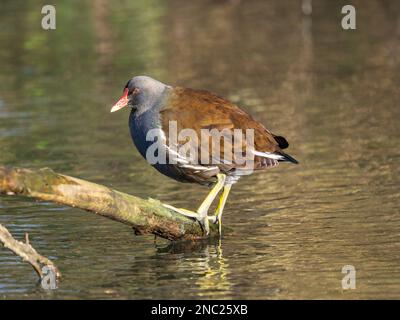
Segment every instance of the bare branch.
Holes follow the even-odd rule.
[[[58,280],[61,276],[61,274],[56,266],[52,261],[45,257],[39,254],[29,243],[29,237],[27,233],[25,234],[26,244],[13,238],[9,231],[2,225],[0,223],[0,242],[2,242],[4,246],[19,256],[25,261],[32,265],[32,266],[38,275],[42,280],[43,276],[42,269],[46,265],[49,269],[53,270]]]

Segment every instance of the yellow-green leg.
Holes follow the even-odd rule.
[[[216,218],[215,222],[218,221],[219,233],[221,236],[222,232],[222,214],[232,185],[230,184],[226,184],[220,197],[218,206],[217,207],[215,213]]]
[[[178,208],[165,204],[162,204],[166,207],[184,215],[190,217],[195,218],[199,221],[202,226],[207,236],[209,233],[209,221],[208,212],[209,208],[216,197],[220,191],[224,187],[226,175],[224,174],[218,174],[217,176],[218,180],[210,192],[199,207],[196,212],[191,211],[186,209]]]
[[[207,215],[209,208],[216,197],[220,191],[224,186],[226,176],[223,174],[218,174],[217,176],[218,180],[210,192],[200,206],[197,211],[198,215],[199,215],[198,219],[199,221],[202,225],[207,236],[209,233],[209,220]]]

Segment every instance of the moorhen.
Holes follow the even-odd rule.
[[[288,147],[288,143],[284,137],[273,134],[239,107],[225,99],[205,90],[197,90],[181,87],[173,87],[146,76],[136,76],[129,80],[124,88],[122,96],[110,110],[114,112],[128,106],[131,110],[129,121],[130,132],[134,143],[142,156],[161,173],[176,180],[214,186],[196,212],[167,205],[165,206],[186,216],[196,218],[202,226],[205,234],[209,234],[209,221],[219,224],[219,231],[221,235],[221,216],[232,184],[238,181],[241,176],[276,166],[281,162],[289,162],[297,164],[297,160],[281,150]],[[223,149],[217,148],[212,140],[214,135],[205,136],[206,143],[199,146],[198,139],[190,135],[182,139],[180,133],[188,128],[199,137],[203,137],[203,130],[217,130],[218,136],[217,144],[225,145]],[[227,130],[235,132],[239,129],[248,132],[251,139],[244,139],[241,133],[238,142],[225,139]],[[222,193],[214,215],[208,217],[208,211],[213,201],[222,189]],[[243,151],[235,152],[237,145],[246,149],[246,154],[250,154],[251,161],[243,162]],[[211,155],[208,149],[210,141],[213,151]],[[175,130],[175,141],[170,134]],[[188,155],[187,148],[193,153]],[[181,152],[184,145],[186,150]]]

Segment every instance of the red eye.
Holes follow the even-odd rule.
[[[134,88],[128,93],[134,95],[135,95],[139,93],[140,91],[140,89],[139,89],[135,87],[136,88]]]

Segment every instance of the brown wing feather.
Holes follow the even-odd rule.
[[[167,101],[166,104],[160,111],[163,129],[168,137],[168,133],[169,121],[176,121],[177,125],[178,131],[187,128],[194,129],[199,138],[201,135],[201,129],[216,129],[220,130],[227,129],[241,129],[244,131],[248,129],[254,129],[254,144],[255,150],[262,152],[268,152],[272,153],[281,151],[278,142],[274,139],[274,135],[267,130],[263,125],[255,120],[247,113],[227,100],[207,91],[176,87]],[[222,171],[226,172],[240,166],[234,162],[234,155],[231,155],[233,163],[229,165],[218,165]],[[263,159],[259,157],[255,157],[255,169],[263,167]],[[221,145],[220,155],[220,159],[224,158],[224,149]],[[233,151],[233,145],[230,149]],[[199,150],[199,154],[203,151]],[[180,143],[186,143],[186,141]]]

